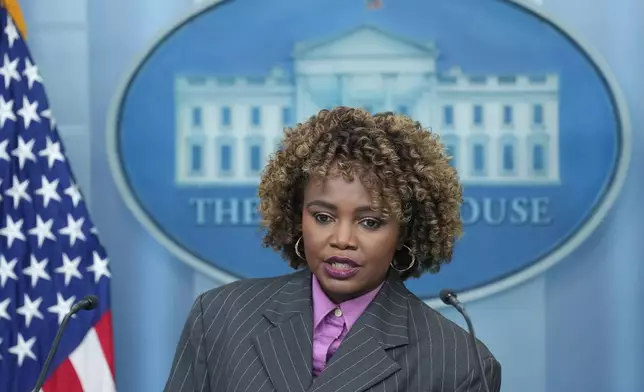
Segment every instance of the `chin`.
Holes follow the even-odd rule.
[[[346,280],[340,280],[328,277],[322,277],[321,280],[318,276],[318,279],[324,287],[338,292],[349,293],[359,291],[362,284],[352,279]]]
[[[364,291],[365,283],[360,281],[357,275],[347,279],[338,279],[328,276],[324,271],[320,271],[316,276],[322,287],[327,293],[329,295],[351,296]]]

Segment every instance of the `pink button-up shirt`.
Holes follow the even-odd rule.
[[[336,351],[344,337],[377,294],[384,282],[380,284],[377,288],[359,297],[344,302],[338,305],[334,304],[327,296],[321,288],[315,275],[312,275],[313,326],[313,374],[316,378],[325,367],[327,362]]]

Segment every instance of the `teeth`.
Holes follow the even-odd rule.
[[[333,268],[340,269],[350,269],[353,267],[348,264],[335,262],[333,263],[332,264]]]

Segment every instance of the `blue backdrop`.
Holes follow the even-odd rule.
[[[431,58],[432,50],[421,50],[426,42],[434,42],[437,53],[436,68],[441,80],[449,79],[450,70],[458,66],[465,75],[457,82],[482,89],[483,93],[454,97],[447,90],[451,85],[441,84],[436,98],[422,100],[422,79],[396,90],[390,108],[405,106],[412,115],[437,131],[443,131],[444,140],[455,139],[456,158],[463,158],[456,164],[465,183],[465,235],[460,241],[452,264],[442,269],[439,280],[430,275],[407,281],[407,286],[423,298],[435,297],[444,286],[460,291],[492,284],[519,271],[536,265],[560,260],[576,237],[592,232],[597,213],[621,185],[630,147],[622,148],[630,130],[622,121],[617,92],[612,91],[595,59],[582,51],[574,36],[566,36],[553,24],[510,2],[463,0],[456,2],[409,0],[404,3],[389,3],[382,11],[366,10],[363,1],[317,0],[294,4],[286,0],[257,4],[251,0],[221,2],[180,23],[142,56],[141,63],[132,74],[111,117],[108,149],[124,194],[139,213],[147,215],[147,226],[158,237],[178,246],[236,276],[255,277],[289,272],[277,254],[261,248],[257,220],[240,218],[238,223],[205,218],[201,224],[195,224],[195,206],[190,200],[247,200],[256,196],[256,185],[231,185],[231,176],[218,177],[209,170],[228,155],[244,157],[245,129],[243,121],[248,110],[244,103],[251,102],[261,108],[261,131],[247,135],[272,139],[270,105],[283,105],[284,95],[294,102],[288,108],[299,121],[314,113],[302,111],[307,99],[299,91],[317,83],[305,70],[293,71],[309,57],[325,56],[316,72],[335,75],[315,95],[320,105],[335,106],[337,97],[358,95],[360,88],[348,86],[344,92],[331,81],[351,69],[354,74],[400,72],[401,81],[432,69],[416,65],[418,57]],[[512,124],[501,131],[504,138],[514,141],[515,166],[531,167],[529,139],[550,138],[549,150],[557,157],[544,159],[555,180],[545,184],[527,172],[506,183],[493,178],[496,144],[493,105],[502,102],[510,108]],[[283,86],[292,90],[293,94],[271,94],[271,84],[254,81],[251,87],[236,86],[233,91],[217,93],[190,93],[186,86],[177,94],[178,76],[210,81],[220,78],[264,77],[276,65],[284,68]],[[481,160],[487,164],[489,176],[471,177],[464,160],[475,161],[467,145],[481,134],[491,138]],[[494,80],[497,75],[543,77],[544,84],[488,86],[470,84],[468,76]],[[202,162],[198,171],[199,186],[177,186],[177,161]],[[471,121],[465,109],[471,100],[483,104],[482,129],[469,134],[464,125]],[[457,130],[445,132],[440,118],[425,119],[427,113],[450,103]],[[220,131],[214,117],[219,102],[234,112],[231,132]],[[529,102],[542,103],[544,126],[531,128]],[[234,154],[224,154],[211,146],[225,138],[235,142]],[[183,137],[193,141],[202,153],[190,158],[186,147],[177,147]],[[348,51],[371,53],[370,65],[345,55]],[[181,120],[182,105],[192,110],[191,121],[199,121],[199,128]],[[321,55],[299,49],[312,40]],[[386,94],[383,87],[374,87],[369,95],[374,99]],[[233,159],[228,165],[239,175],[244,167]],[[253,19],[252,29],[238,29],[234,26]],[[393,51],[401,60],[394,64],[384,51]],[[476,24],[458,26],[466,18],[476,18]],[[212,205],[203,216],[211,217],[216,208]],[[495,93],[494,88],[507,89],[508,93]],[[527,204],[539,205],[540,214]],[[266,90],[261,94],[252,94],[257,88]],[[501,204],[509,204],[503,215]],[[553,98],[555,105],[543,104]],[[548,95],[537,92],[552,89]]]
[[[592,45],[610,66],[624,94],[631,116],[633,150],[629,172],[622,192],[611,212],[596,231],[567,258],[543,274],[507,291],[467,304],[480,336],[504,365],[504,391],[540,392],[591,391],[641,392],[644,388],[644,378],[639,371],[644,360],[644,307],[640,306],[643,298],[644,211],[641,207],[644,190],[644,116],[639,109],[644,106],[644,50],[636,37],[644,37],[644,26],[636,15],[644,15],[644,4],[638,0],[595,0],[591,8],[586,0],[544,0],[543,9],[565,23],[576,35]],[[162,390],[180,331],[194,295],[217,284],[176,259],[143,228],[126,207],[116,187],[108,164],[106,144],[106,122],[119,85],[141,55],[165,28],[198,4],[193,0],[96,0],[88,2],[21,0],[29,28],[29,42],[46,84],[71,162],[90,204],[93,218],[111,258],[117,383],[121,392]],[[249,31],[262,20],[260,16],[241,27]],[[463,325],[456,313],[444,311],[446,315]],[[463,53],[456,63],[461,63],[474,53]]]

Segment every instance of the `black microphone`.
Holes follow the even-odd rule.
[[[97,307],[98,303],[98,298],[94,295],[88,295],[79,301],[71,307],[70,313],[73,314],[77,313],[80,310],[91,310]]]
[[[463,316],[466,321],[470,335],[471,340],[474,346],[481,374],[482,379],[485,387],[485,392],[490,392],[487,382],[482,360],[479,352],[478,345],[476,340],[474,328],[470,318],[466,312],[464,307],[458,299],[456,294],[453,290],[447,289],[441,290],[439,295],[441,299],[446,305],[450,305],[454,307]]]
[[[70,318],[76,313],[81,310],[93,310],[98,304],[98,298],[94,295],[88,295],[73,305],[70,310],[65,316],[58,330],[40,374],[33,392],[39,392],[44,383],[47,372],[51,362],[56,352],[64,330]]]

